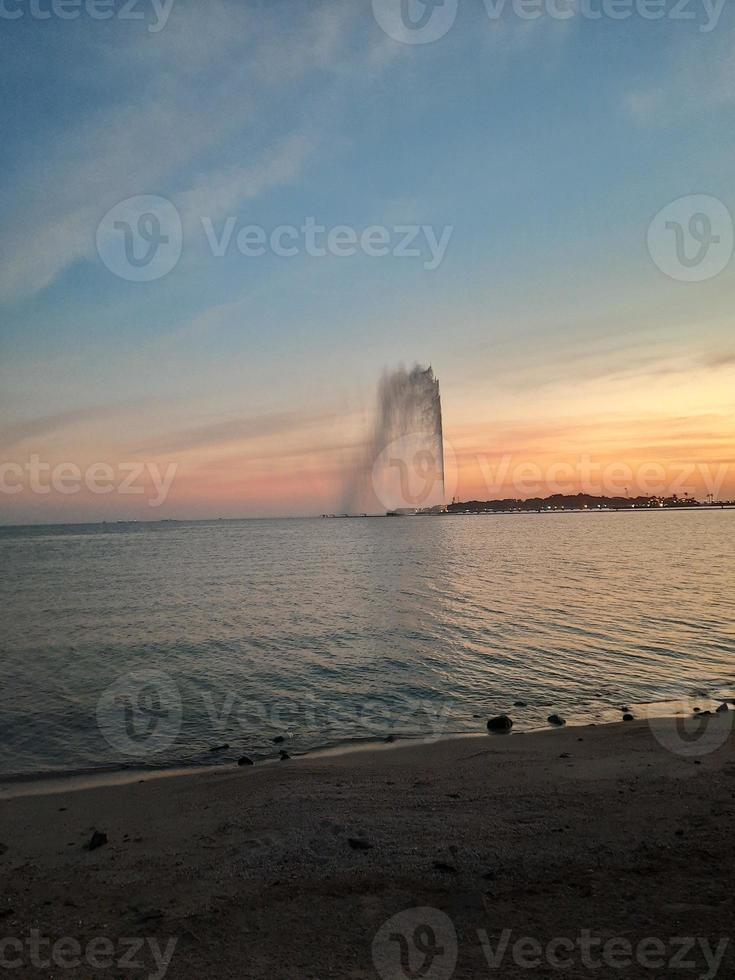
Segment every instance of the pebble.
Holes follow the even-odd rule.
[[[487,721],[487,730],[494,733],[508,733],[513,726],[513,722],[511,718],[506,715],[501,715],[496,717],[492,718]]]
[[[91,838],[87,845],[85,845],[87,850],[92,851],[108,843],[108,838],[106,833],[95,830],[94,831]]]
[[[561,716],[557,714],[553,714],[549,716],[547,720],[550,724],[558,726],[563,726],[566,724],[566,720]]]
[[[238,759],[238,766],[251,766],[255,764],[252,759],[246,756],[243,756]]]
[[[442,861],[434,860],[433,865],[434,869],[446,873],[457,874],[457,868],[452,865]]]

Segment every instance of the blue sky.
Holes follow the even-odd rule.
[[[725,364],[732,349],[732,265],[705,283],[681,283],[662,275],[645,250],[648,224],[661,208],[683,195],[710,194],[734,212],[735,11],[727,7],[711,32],[701,3],[690,4],[697,21],[519,19],[512,11],[493,23],[480,1],[464,0],[452,29],[434,44],[402,45],[382,32],[368,3],[174,2],[162,30],[145,4],[146,20],[35,20],[19,0],[24,17],[0,21],[4,91],[0,225],[0,372],[4,457],[21,460],[31,452],[73,460],[143,458],[173,445],[191,479],[172,515],[235,514],[327,510],[338,467],[334,453],[357,440],[381,369],[402,361],[432,362],[442,381],[447,429],[467,453],[574,402],[588,382],[599,399],[568,410],[593,414],[608,429],[625,399],[633,422],[648,413],[670,419],[677,390],[660,391],[651,380],[672,372],[686,388],[687,414],[732,419],[731,375],[702,376],[703,362]],[[438,269],[426,270],[421,257],[351,257],[211,255],[201,223],[299,227],[309,215],[325,226],[452,226],[448,249]],[[129,282],[114,275],[96,254],[96,228],[114,204],[137,195],[161,195],[174,203],[183,219],[183,255],[171,273],[152,282]],[[283,447],[306,442],[300,425],[310,418],[309,464],[324,474],[304,497],[290,480],[273,505],[265,488],[281,480],[281,469],[263,470],[241,505],[252,420],[267,418]],[[42,519],[102,513],[87,500],[40,501],[23,496],[0,500],[0,518]],[[237,485],[210,498],[205,474],[221,487],[220,459],[239,458]]]

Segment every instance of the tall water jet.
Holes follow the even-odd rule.
[[[426,368],[416,364],[409,372],[402,368],[384,374],[379,383],[375,420],[362,461],[356,468],[347,484],[343,501],[343,512],[353,512],[356,505],[365,503],[365,496],[371,489],[380,506],[388,510],[421,510],[440,507],[445,504],[444,454],[441,403],[438,379],[434,377],[431,367]]]

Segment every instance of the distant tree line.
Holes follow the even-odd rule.
[[[449,513],[480,513],[487,512],[577,510],[607,509],[612,510],[634,509],[687,508],[707,506],[733,506],[733,501],[719,501],[715,504],[703,504],[692,497],[673,495],[669,497],[647,496],[626,497],[620,496],[600,496],[582,493],[573,495],[556,494],[546,497],[535,497],[527,499],[519,499],[509,498],[483,501],[475,500],[462,502],[454,501],[446,507]]]

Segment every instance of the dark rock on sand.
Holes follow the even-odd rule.
[[[526,702],[521,700],[514,701],[514,707],[524,708],[528,706]]]
[[[86,850],[92,851],[108,843],[108,838],[106,833],[95,830],[90,840],[86,846]]]
[[[366,851],[372,848],[373,844],[369,841],[363,838],[348,838],[348,844],[353,850]]]
[[[384,738],[384,742],[387,743],[391,743],[395,742],[396,738],[394,735],[390,734]]]
[[[279,754],[280,760],[283,761],[290,759],[291,757],[287,751],[283,750],[281,750]]]
[[[513,726],[513,722],[511,718],[506,715],[502,715],[489,719],[487,722],[487,730],[494,733],[508,733]]]
[[[549,716],[546,720],[551,724],[557,726],[562,726],[566,725],[566,720],[561,716],[555,713]]]
[[[284,742],[285,741],[285,737],[281,735],[279,735],[274,737],[272,741],[273,741],[274,744],[280,744]]]
[[[628,712],[623,715],[623,721],[629,722],[634,720],[634,715]]]
[[[211,747],[209,751],[213,753],[222,751],[229,750],[230,745],[226,743],[218,746]]]
[[[725,713],[729,711],[729,707],[727,703],[723,702],[724,703],[720,704],[716,710],[716,713]]]
[[[250,766],[254,765],[254,761],[250,758],[246,756],[243,756],[238,759],[238,766]]]
[[[435,860],[433,864],[434,869],[446,873],[457,874],[457,868],[454,866],[443,861]]]

